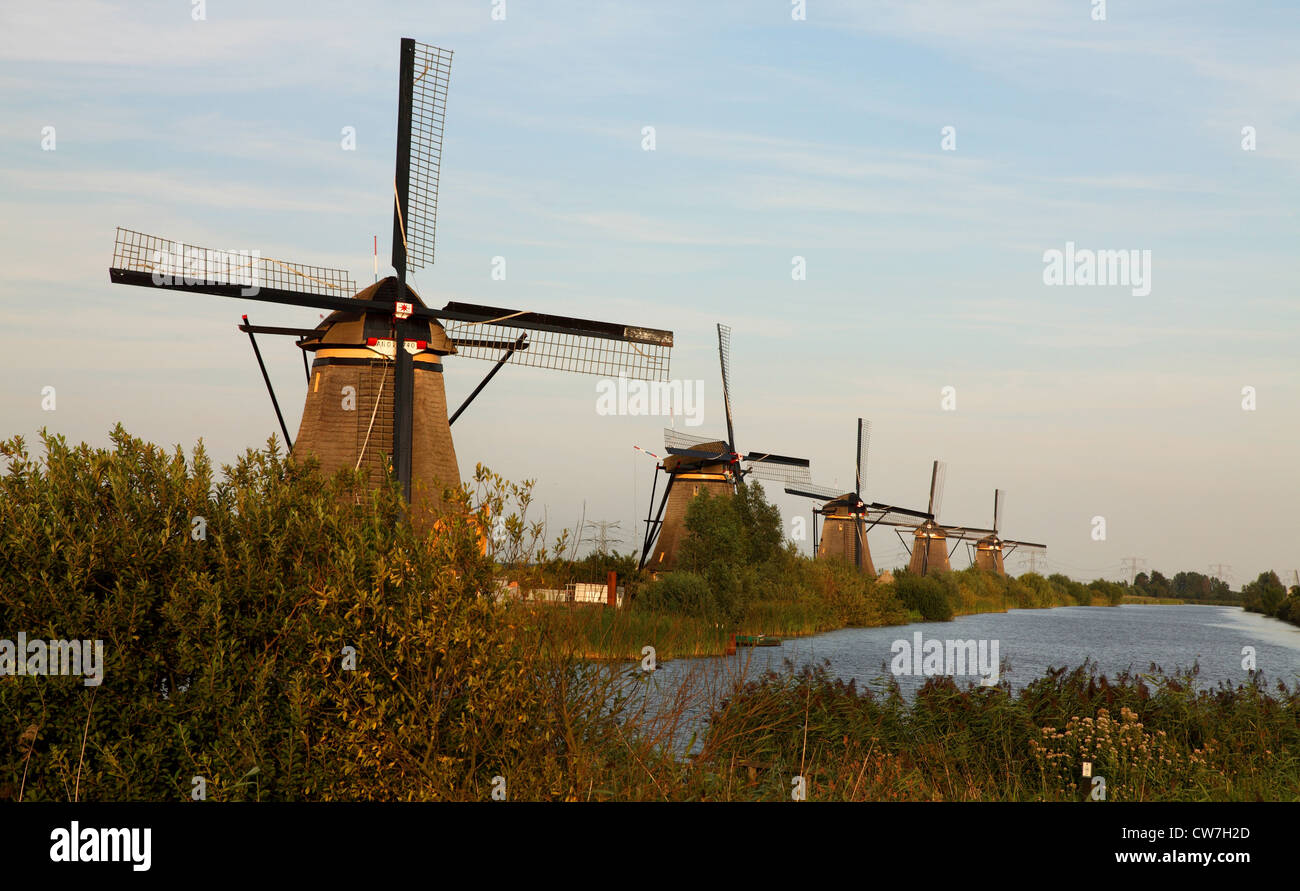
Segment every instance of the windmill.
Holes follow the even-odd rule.
[[[693,435],[670,429],[664,430],[667,455],[657,466],[648,509],[653,511],[660,472],[666,473],[666,481],[657,512],[647,515],[640,565],[656,572],[670,570],[675,566],[677,551],[685,531],[686,511],[692,499],[703,492],[713,496],[731,496],[746,476],[792,483],[808,481],[810,462],[804,459],[754,451],[743,454],[737,451],[730,394],[730,327],[718,323],[719,356],[727,427],[726,438]]]
[[[946,463],[937,460],[933,462],[928,508],[926,512],[931,518],[913,528],[913,541],[910,547],[900,533],[899,537],[910,552],[908,572],[917,576],[951,569],[950,554],[947,545],[949,539],[959,542],[985,537],[994,530],[960,526],[944,526],[938,522],[946,473]]]
[[[441,504],[442,487],[458,487],[460,475],[449,428],[505,363],[600,375],[666,381],[673,338],[669,331],[457,302],[430,308],[407,283],[407,272],[433,263],[439,174],[451,51],[401,39],[392,257],[395,273],[358,292],[346,271],[280,261],[245,252],[207,250],[119,227],[109,279],[115,283],[202,293],[331,311],[315,328],[280,328],[251,325],[246,317],[239,329],[249,334],[293,335],[304,354],[313,353],[302,421],[291,451],[296,459],[314,454],[327,474],[342,468],[367,469],[371,485],[381,485],[391,467],[415,516],[423,525],[429,510]],[[497,363],[453,415],[448,416],[442,359],[453,354]],[[254,350],[269,390],[270,384],[254,338]]]
[[[932,515],[878,503],[867,504],[864,499],[866,470],[871,428],[870,422],[858,417],[855,480],[855,489],[844,494],[837,489],[808,484],[785,487],[786,493],[809,498],[823,503],[813,511],[814,548],[819,559],[842,559],[850,561],[861,571],[872,577],[876,575],[867,540],[867,533],[878,525],[893,526],[914,526],[917,522],[932,519]],[[823,517],[823,532],[818,543],[815,519],[819,514]]]
[[[1018,548],[1035,551],[1046,550],[1046,545],[1034,543],[1009,540],[999,538],[998,531],[1001,527],[1002,512],[1005,507],[1005,491],[998,489],[995,494],[993,529],[991,533],[975,542],[974,566],[1004,575],[1004,556],[1008,556]]]

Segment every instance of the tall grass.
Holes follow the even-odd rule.
[[[1108,679],[1087,662],[1074,670],[1057,669],[1015,694],[1008,687],[960,689],[950,678],[931,678],[909,704],[894,683],[883,692],[863,691],[829,675],[825,667],[788,668],[747,684],[712,715],[705,747],[695,762],[698,770],[732,773],[739,761],[749,772],[726,786],[737,798],[787,798],[792,776],[805,777],[810,800],[1082,800],[1091,790],[1091,781],[1083,778],[1083,762],[1107,782],[1107,800],[1300,800],[1300,691],[1279,683],[1271,696],[1260,676],[1245,684],[1198,691],[1193,672],[1167,678],[1153,665],[1151,673]]]
[[[557,641],[564,641],[576,658],[600,660],[640,660],[645,646],[654,646],[657,659],[665,659],[719,655],[725,652],[732,630],[703,619],[675,614],[609,609],[602,605],[517,603],[510,606],[511,610],[528,613],[548,635]]]

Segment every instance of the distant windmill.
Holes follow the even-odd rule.
[[[1008,556],[1018,548],[1024,549],[1031,554],[1046,550],[1046,545],[1034,543],[1001,539],[998,534],[1001,527],[1002,512],[1005,508],[1005,493],[1000,489],[995,491],[993,532],[975,542],[975,552],[974,565],[979,568],[1005,575],[1004,564],[1004,556]]]
[[[407,270],[433,263],[437,198],[446,97],[452,52],[405,39],[401,41],[392,264],[397,273],[358,292],[346,271],[288,263],[245,253],[201,250],[119,227],[110,277],[114,283],[205,293],[332,311],[315,328],[276,328],[241,324],[244,333],[296,335],[300,349],[314,354],[300,430],[291,450],[296,459],[314,454],[327,474],[342,468],[369,470],[371,485],[381,485],[390,465],[420,521],[441,502],[441,488],[459,486],[459,471],[449,427],[506,362],[597,375],[667,380],[673,338],[669,331],[453,302],[440,309],[429,308],[407,284]],[[448,417],[442,358],[454,354],[497,362],[455,413]],[[269,390],[270,384],[254,340],[255,352]]]
[[[924,575],[951,570],[950,555],[947,545],[949,538],[958,542],[980,538],[991,534],[994,530],[959,526],[944,526],[938,522],[946,473],[946,463],[937,460],[933,462],[928,506],[926,513],[932,518],[914,528],[908,570],[913,575]],[[900,536],[906,548],[908,543]]]
[[[731,496],[746,476],[792,483],[809,481],[809,460],[753,451],[743,454],[737,452],[730,395],[730,328],[718,323],[719,352],[728,438],[691,435],[665,428],[665,445],[668,455],[657,465],[650,500],[650,510],[654,510],[654,500],[661,470],[667,477],[657,512],[648,515],[640,565],[656,572],[670,570],[675,566],[677,551],[685,531],[686,511],[692,499],[703,492],[712,496]]]
[[[853,563],[859,570],[873,577],[877,574],[871,558],[866,534],[877,525],[896,526],[914,526],[917,522],[932,519],[932,515],[877,503],[867,504],[864,499],[867,462],[870,439],[870,422],[858,417],[855,480],[855,490],[844,494],[838,489],[808,484],[786,487],[784,492],[822,502],[822,507],[813,509],[814,545],[818,559],[843,559]],[[819,514],[824,518],[821,539],[817,541],[816,518]]]

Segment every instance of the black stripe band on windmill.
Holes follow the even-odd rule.
[[[330,315],[313,328],[255,326],[245,316],[238,330],[248,333],[269,391],[270,387],[255,334],[293,335],[304,355],[314,355],[298,437],[291,441],[272,390],[281,428],[295,458],[316,455],[325,474],[344,468],[366,470],[372,486],[383,485],[391,467],[420,524],[442,503],[442,489],[461,485],[450,426],[506,363],[579,373],[667,382],[673,335],[671,331],[458,302],[431,309],[407,283],[407,271],[433,264],[439,177],[451,52],[403,38],[400,45],[397,151],[394,181],[392,265],[396,273],[358,291],[348,272],[226,251],[206,251],[119,227],[109,279],[115,283],[195,292],[330,311]],[[441,358],[450,354],[495,362],[494,368],[449,417]],[[356,396],[350,409],[340,396],[348,386]],[[183,261],[159,260],[172,257],[182,247]]]
[[[666,455],[656,466],[639,565],[654,572],[669,571],[676,565],[677,552],[685,531],[686,511],[692,499],[703,492],[713,496],[731,496],[750,474],[755,478],[791,483],[806,482],[810,475],[810,461],[804,459],[756,451],[741,454],[736,448],[730,389],[730,327],[717,324],[719,355],[728,438],[698,436],[671,429],[664,430]],[[665,486],[655,512],[655,499],[661,471],[666,475]]]

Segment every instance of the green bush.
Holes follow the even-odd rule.
[[[1089,583],[1088,587],[1092,592],[1105,598],[1110,605],[1117,605],[1122,602],[1125,592],[1125,586],[1120,583],[1098,579]]]
[[[1259,612],[1265,615],[1275,615],[1287,596],[1287,590],[1274,571],[1268,571],[1260,574],[1258,578],[1244,586],[1242,590],[1243,605],[1246,610]]]
[[[850,562],[843,560],[805,561],[802,586],[820,600],[829,614],[837,620],[837,626],[875,627],[883,625],[904,623],[907,619],[906,609],[897,599],[893,585],[883,585],[861,572]]]
[[[359,475],[342,473],[328,480],[270,448],[247,454],[217,482],[201,444],[190,461],[131,437],[117,427],[110,450],[68,446],[62,437],[43,435],[47,457],[33,461],[19,437],[0,445],[9,467],[0,480],[0,630],[33,638],[104,640],[106,665],[102,685],[88,688],[79,677],[0,677],[0,800],[179,800],[191,798],[193,777],[205,778],[208,799],[375,799],[485,798],[493,775],[512,776],[512,797],[568,795],[586,759],[573,748],[611,729],[606,700],[580,692],[591,685],[582,669],[548,651],[535,633],[506,621],[492,597],[494,564],[480,552],[478,533],[483,517],[459,495],[434,536],[418,537],[404,518],[396,485],[373,493],[358,488]],[[345,670],[344,647],[356,648],[355,670]]]
[[[949,595],[948,583],[934,576],[918,576],[902,571],[894,580],[894,586],[897,598],[907,609],[918,612],[925,621],[947,621],[953,618],[953,607]]]
[[[687,571],[675,571],[663,574],[656,580],[643,587],[636,601],[637,609],[658,612],[673,612],[706,619],[732,621],[732,617],[726,605],[718,598],[709,582],[703,576]]]

